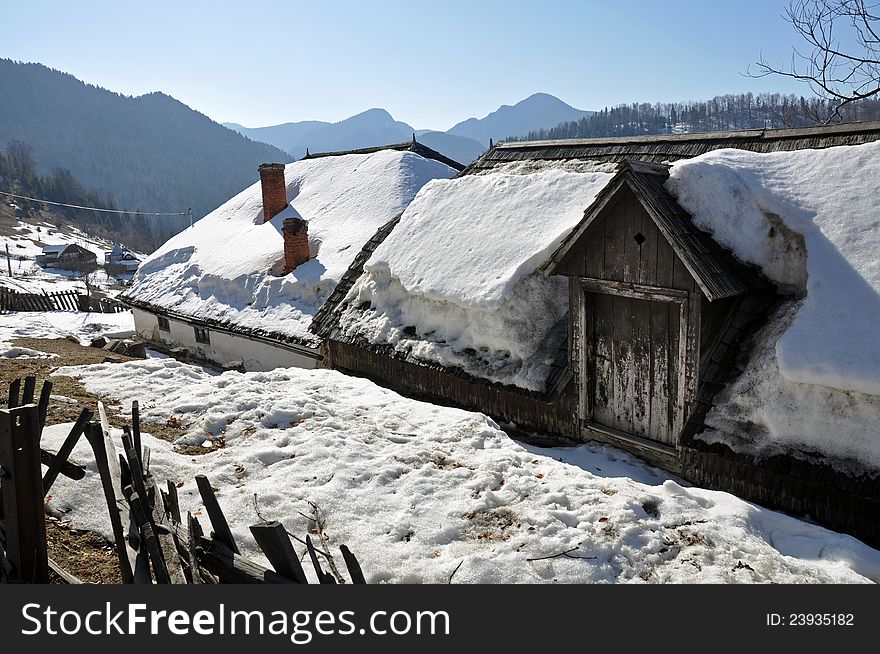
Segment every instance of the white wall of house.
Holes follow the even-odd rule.
[[[196,342],[194,324],[173,318],[168,318],[170,331],[163,331],[159,327],[157,315],[134,307],[133,312],[136,333],[145,339],[172,347],[183,347],[199,358],[222,364],[240,360],[244,362],[245,369],[249,371],[263,371],[283,367],[316,368],[319,360],[282,347],[217,330],[208,328],[210,344]]]

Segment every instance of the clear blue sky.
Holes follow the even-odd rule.
[[[472,115],[481,117],[504,103],[511,104],[537,91],[549,92],[582,109],[595,109],[626,102],[701,99],[728,92],[775,90],[808,94],[807,88],[782,78],[748,79],[741,75],[762,51],[773,62],[786,63],[798,38],[781,16],[787,0],[629,0],[610,1],[590,0],[434,0],[259,0],[247,2],[189,0],[137,2],[91,0],[84,2],[30,0],[15,2],[0,2],[0,24],[4,25],[0,57],[37,62],[68,72],[85,81],[131,96],[160,89],[216,120],[257,126],[309,119],[337,121],[371,107],[383,107],[417,128],[445,129]]]

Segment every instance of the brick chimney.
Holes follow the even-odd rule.
[[[287,197],[284,170],[286,165],[279,163],[265,163],[258,166],[261,182],[264,222],[267,222],[287,207]]]
[[[284,243],[284,274],[288,274],[302,263],[309,260],[310,256],[308,238],[308,222],[300,218],[286,218],[283,222],[282,230]]]

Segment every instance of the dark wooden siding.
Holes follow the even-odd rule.
[[[597,217],[585,232],[578,247],[574,248],[565,259],[557,274],[584,277],[682,290],[690,292],[698,291],[696,284],[685,266],[656,226],[654,222],[628,187],[624,186],[601,215]],[[641,245],[636,239],[637,235],[641,237]]]
[[[357,346],[330,340],[325,345],[325,365],[347,373],[367,378],[404,395],[437,403],[485,413],[497,421],[515,423],[520,430],[541,432],[571,438],[577,437],[576,398],[570,394],[564,394],[558,400],[546,401],[527,392],[497,384],[467,379],[449,372],[379,354]]]

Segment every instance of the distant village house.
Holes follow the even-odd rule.
[[[90,272],[97,269],[98,265],[95,253],[74,243],[44,246],[41,254],[35,257],[36,263],[43,267],[82,272]]]

